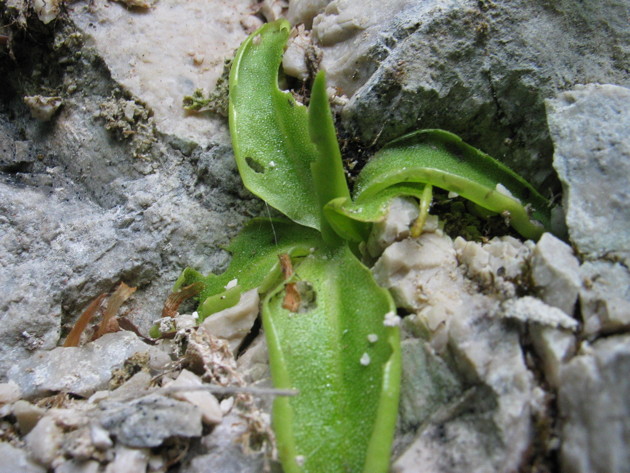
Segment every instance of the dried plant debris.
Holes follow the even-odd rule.
[[[186,111],[194,113],[211,112],[227,118],[228,114],[228,100],[229,76],[232,60],[231,58],[224,61],[224,67],[221,76],[218,78],[214,88],[207,95],[203,89],[196,89],[191,95],[183,97],[183,106]],[[199,57],[192,57],[195,64],[203,62],[203,59]]]
[[[128,286],[122,281],[115,291],[108,299],[100,322],[89,339],[94,340],[108,333],[116,332],[120,329],[118,321],[115,317],[123,303],[135,292],[136,288]],[[63,345],[65,347],[75,347],[80,345],[82,337],[92,319],[101,307],[107,295],[101,294],[91,302],[83,313],[79,318],[68,335]]]

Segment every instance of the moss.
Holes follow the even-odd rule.
[[[232,58],[225,60],[223,70],[221,75],[217,80],[216,84],[213,90],[206,96],[203,89],[196,89],[192,95],[183,97],[183,108],[190,112],[211,112],[227,118],[228,114],[228,109],[229,75],[232,62]]]

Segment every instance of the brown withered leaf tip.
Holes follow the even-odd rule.
[[[124,302],[136,291],[136,287],[130,287],[123,282],[122,281],[115,291],[108,300],[107,306],[100,324],[93,338],[94,341],[107,333],[115,332],[119,330],[118,324],[114,318],[117,313]]]
[[[184,301],[191,297],[198,295],[203,290],[204,284],[201,282],[197,282],[184,287],[175,292],[171,293],[167,298],[164,304],[162,312],[162,317],[174,317],[177,315],[179,307]]]

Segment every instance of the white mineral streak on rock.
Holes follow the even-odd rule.
[[[25,438],[26,444],[30,453],[33,458],[46,467],[54,466],[53,463],[61,454],[60,448],[63,440],[63,432],[56,424],[52,417],[46,415],[34,427]]]
[[[232,352],[235,353],[245,337],[250,331],[259,312],[259,297],[257,289],[253,289],[242,294],[238,303],[234,306],[223,310],[207,317],[201,325],[202,328],[215,337],[223,339],[227,341]]]
[[[583,344],[579,354],[561,369],[559,394],[558,398],[559,418],[563,420],[560,457],[562,471],[574,473],[609,472],[628,472],[630,463],[630,401],[630,338],[629,334],[602,339],[591,345]]]
[[[114,79],[148,104],[154,113],[156,125],[160,131],[192,140],[205,147],[212,140],[222,138],[227,125],[224,120],[203,115],[197,116],[186,113],[182,106],[183,97],[190,94],[197,88],[211,89],[222,72],[224,60],[232,57],[235,50],[248,35],[240,22],[251,15],[252,0],[208,0],[196,2],[185,0],[159,0],[149,12],[130,11],[123,5],[105,0],[98,1],[73,3],[69,8],[70,17],[92,40],[100,55],[106,63]],[[204,54],[203,65],[196,65],[194,61],[195,54]]]
[[[541,299],[549,305],[559,308],[569,315],[573,315],[574,309],[581,283],[579,272],[579,263],[570,246],[550,233],[544,233],[534,248],[532,255],[532,279]]]
[[[222,411],[218,401],[211,392],[205,391],[183,391],[173,392],[170,396],[183,401],[189,402],[198,408],[201,412],[203,422],[207,424],[212,425],[220,423],[222,419]],[[190,387],[195,388],[203,386],[202,380],[196,375],[188,370],[184,369],[175,380],[165,385],[168,388],[183,388]]]
[[[604,261],[585,262],[580,268],[583,284],[580,290],[580,301],[581,311],[584,322],[584,332],[589,335],[593,335],[599,332],[608,332],[630,328],[630,272],[623,264]]]
[[[408,237],[412,223],[416,220],[419,214],[418,204],[410,199],[400,198],[396,198],[391,201],[390,207],[388,212],[383,220],[374,224],[367,242],[367,250],[370,256],[376,258],[382,253],[384,249],[396,241],[399,241]]]
[[[156,368],[164,366],[171,361],[164,352],[144,343],[133,332],[122,331],[108,334],[82,347],[59,347],[49,351],[39,352],[15,365],[8,371],[8,377],[19,385],[25,398],[29,398],[36,395],[43,395],[53,392],[62,391],[86,396],[106,386],[111,377],[112,370],[121,367],[126,359],[138,352],[150,352],[150,365]]]

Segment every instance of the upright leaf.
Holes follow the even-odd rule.
[[[229,112],[229,121],[234,151],[240,174],[246,187],[255,194],[296,222],[316,229],[320,229],[320,209],[316,195],[312,190],[314,186],[310,165],[317,159],[317,151],[309,136],[307,110],[303,105],[298,104],[290,93],[280,91],[278,87],[278,73],[284,46],[289,36],[290,26],[286,20],[280,20],[265,25],[245,40],[235,56],[230,73]]]

